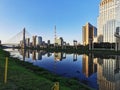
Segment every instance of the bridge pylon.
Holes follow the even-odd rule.
[[[24,27],[23,32],[23,43],[22,48],[24,49],[26,46],[25,34],[26,31]]]

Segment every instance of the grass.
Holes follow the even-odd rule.
[[[60,86],[60,90],[90,90],[92,89],[88,87],[79,83],[79,81],[73,79],[69,79],[61,77],[49,72],[48,71],[38,67],[26,62],[18,60],[19,59],[10,57],[9,53],[0,49],[0,90],[51,90],[51,88],[54,84],[54,82],[59,82]],[[8,64],[7,81],[6,83],[4,82],[5,65],[6,62],[5,57],[9,57]]]

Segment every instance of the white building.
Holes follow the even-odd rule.
[[[117,26],[118,28],[120,25],[120,0],[101,0],[99,8],[98,24],[98,42],[106,42],[113,43],[115,42],[115,38],[114,34]]]
[[[55,46],[63,46],[63,38],[61,37],[59,38],[55,38]]]

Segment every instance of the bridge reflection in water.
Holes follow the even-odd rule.
[[[18,50],[20,53],[22,57],[22,61],[23,60],[34,63],[32,64],[37,66],[42,67],[50,71],[65,77],[74,77],[78,79],[83,83],[86,84],[91,87],[96,89],[97,90],[120,90],[119,86],[120,84],[120,56],[118,55],[110,55],[106,56],[100,55],[96,55],[92,53],[90,53],[87,55],[80,55],[76,53],[72,54],[67,54],[63,52],[56,52],[52,53],[44,51],[31,50],[27,50],[21,49],[23,50]]]

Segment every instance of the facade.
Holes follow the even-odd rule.
[[[97,37],[97,28],[92,25],[89,23],[86,24],[86,25],[82,27],[82,32],[83,38],[82,36],[83,40],[83,45],[88,45],[90,40],[93,42],[93,41],[96,42],[98,42],[94,39]]]
[[[50,40],[48,40],[48,47],[50,44]]]
[[[28,46],[29,48],[30,44],[30,38],[26,38],[26,46]]]
[[[33,35],[32,46],[36,47],[36,37],[38,36],[34,36]]]
[[[61,37],[59,38],[55,38],[55,46],[63,46],[63,38]]]
[[[36,40],[36,45],[42,45],[42,37],[40,36],[38,36]]]
[[[43,41],[42,44],[44,47],[46,45],[45,41]]]
[[[120,0],[101,0],[99,7],[99,11],[98,22],[98,42],[105,42],[114,43],[115,41],[114,32],[115,34],[116,27],[119,27],[120,25],[120,12],[119,14],[120,10]]]
[[[118,27],[116,28],[115,37],[116,38],[115,49],[116,51],[120,50],[120,27]]]

